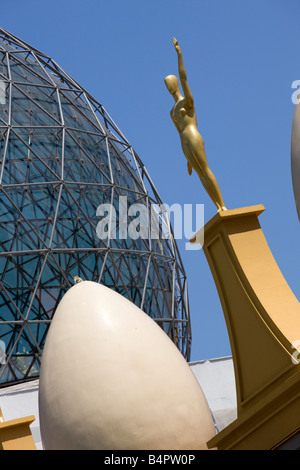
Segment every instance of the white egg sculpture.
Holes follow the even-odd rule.
[[[206,399],[198,382],[178,349],[158,325],[139,308],[119,294],[108,288],[95,282],[84,281],[74,285],[61,300],[49,329],[43,353],[40,377],[39,396],[40,427],[44,449],[49,450],[156,450],[207,449],[206,442],[214,436],[216,432]]]

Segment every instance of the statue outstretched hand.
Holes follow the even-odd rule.
[[[181,53],[181,50],[177,40],[175,39],[177,38],[173,38],[173,43],[175,47],[177,53]]]

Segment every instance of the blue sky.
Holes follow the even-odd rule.
[[[215,214],[215,207],[206,194],[197,177],[188,175],[177,132],[168,115],[174,103],[164,84],[164,76],[177,73],[177,60],[172,41],[174,35],[181,46],[191,89],[194,96],[199,130],[204,138],[209,165],[217,177],[227,208],[233,208],[264,204],[266,210],[260,217],[260,222],[274,257],[295,295],[300,298],[299,272],[300,226],[295,207],[291,176],[290,152],[292,123],[294,108],[291,98],[293,81],[300,80],[299,29],[300,5],[298,0],[154,0],[150,2],[142,0],[53,0],[49,2],[38,0],[10,0],[1,11],[1,26],[51,57],[104,106],[145,164],[163,201],[168,204],[205,204],[205,223]],[[178,242],[188,279],[192,329],[192,361],[231,355],[227,331],[215,285],[203,252],[185,250],[185,241]]]

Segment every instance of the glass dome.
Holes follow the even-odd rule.
[[[103,283],[132,301],[156,321],[176,344],[185,358],[189,361],[191,337],[186,277],[174,237],[163,237],[169,225],[168,217],[162,209],[162,202],[143,163],[101,104],[94,99],[51,59],[6,31],[0,28],[0,201],[1,205],[0,238],[0,387],[38,377],[43,348],[48,329],[57,306],[64,294],[74,283],[75,277]],[[154,214],[160,237],[124,237],[122,232],[120,200],[128,205],[143,204],[150,219]],[[116,222],[99,237],[99,223],[107,205],[114,206]],[[128,223],[135,218],[128,216]]]

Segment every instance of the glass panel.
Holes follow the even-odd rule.
[[[65,247],[74,248],[100,248],[107,245],[105,240],[100,240],[97,236],[96,230],[99,219],[96,215],[97,208],[102,202],[106,193],[101,190],[101,187],[86,186],[64,185],[60,201],[55,231],[52,244],[52,248],[57,247],[61,248]]]
[[[80,132],[72,130],[67,130],[66,135],[66,140],[65,159],[75,160],[75,156],[78,163],[86,165],[84,169],[87,174],[85,181],[93,183],[110,184],[111,180],[107,150],[105,140],[102,135],[93,134],[89,134],[85,132]],[[70,171],[67,167],[67,161],[65,167],[66,171]],[[76,181],[74,177],[72,179]],[[77,181],[81,181],[79,178]]]
[[[143,186],[138,180],[138,176],[136,170],[134,170],[129,160],[123,160],[124,156],[122,158],[111,145],[109,145],[110,159],[114,180],[114,184],[115,184],[123,188],[127,188],[133,190],[133,191],[144,192]]]
[[[0,79],[0,118],[3,123],[8,123],[9,117],[9,89],[10,87],[9,83]]]
[[[29,84],[25,85],[21,84],[17,84],[17,88],[23,96],[27,96],[30,104],[32,100],[41,108],[46,112],[44,113],[49,113],[52,117],[56,125],[62,125],[60,117],[60,113],[56,89],[54,88]],[[39,107],[33,108],[35,112],[38,108]]]
[[[30,156],[34,165],[40,167],[43,162],[46,168],[43,167],[43,173],[47,181],[55,180],[56,178],[61,179],[62,173],[62,132],[55,129],[30,129],[31,140],[30,143]],[[20,130],[18,130],[18,135],[22,135]]]
[[[108,167],[107,154],[101,156],[102,160],[106,159],[106,165],[95,165],[95,158],[97,154],[93,156],[93,149],[86,147],[86,139],[82,138],[82,133],[79,133],[76,141],[67,131],[65,137],[64,166],[64,180],[68,181],[105,184],[110,184],[110,177]],[[96,136],[91,136],[90,141],[94,139],[95,143],[94,147],[96,147]]]
[[[53,117],[45,110],[39,106],[31,99],[30,95],[26,94],[19,85],[12,86],[12,125],[27,126],[60,126],[59,122]]]
[[[3,79],[8,80],[9,78],[8,70],[7,65],[6,53],[4,52],[0,52],[0,79],[3,80]]]
[[[19,83],[27,83],[43,85],[52,85],[51,81],[38,63],[35,63],[32,59],[28,58],[25,61],[25,56],[28,56],[28,52],[25,52],[23,61],[19,53],[14,55],[10,53],[9,60],[9,65],[11,76],[13,81]]]
[[[19,380],[28,376],[29,372],[31,377],[38,376],[39,372],[38,364],[35,363],[35,355],[37,352],[37,348],[27,328],[23,328],[23,329],[16,345],[13,349],[13,353],[10,361],[10,365],[14,373]]]
[[[63,112],[65,125],[69,126],[72,128],[79,129],[87,131],[92,132],[102,133],[101,129],[87,104],[84,102],[82,100],[78,93],[72,91],[60,90],[60,97],[62,110]]]
[[[52,187],[41,187],[33,186],[27,189],[22,188],[6,188],[7,196],[3,193],[0,198],[0,203],[2,202],[3,211],[0,219],[2,222],[0,227],[1,233],[1,243],[6,244],[8,249],[8,239],[12,240],[11,251],[16,251],[47,247],[50,239],[58,196],[58,188]],[[7,221],[13,220],[12,223]]]
[[[20,183],[18,184],[30,183],[47,182],[60,179],[61,169],[61,160],[58,156],[61,151],[61,147],[60,134],[56,135],[50,131],[38,130],[33,131],[29,129],[18,130],[17,132],[11,132],[7,148],[6,157],[4,163],[4,169],[2,181],[2,185]],[[4,145],[4,139],[2,139],[2,148]]]

